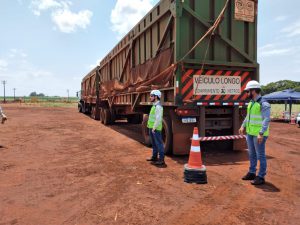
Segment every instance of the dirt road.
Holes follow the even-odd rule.
[[[271,136],[267,143],[268,167],[267,183],[259,188],[239,179],[246,173],[248,167],[247,152],[221,152],[216,149],[203,153],[204,161],[207,167],[208,185],[191,185],[183,182],[183,165],[187,159],[183,157],[171,157],[166,158],[167,168],[157,168],[144,161],[151,153],[150,149],[130,137],[135,132],[139,132],[138,128],[120,123],[111,127],[106,127],[71,108],[47,108],[11,106],[4,106],[5,113],[10,117],[6,124],[0,127],[0,199],[0,224],[52,225],[65,224],[137,224],[173,224],[184,225],[190,224],[299,224],[300,218],[300,191],[299,178],[300,128],[288,124],[278,123],[271,123]]]

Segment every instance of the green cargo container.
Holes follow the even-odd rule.
[[[149,143],[149,139],[145,125],[150,106],[149,95],[151,89],[159,89],[163,92],[162,103],[165,107],[164,114],[164,129],[163,133],[166,151],[176,154],[185,154],[189,153],[190,137],[194,126],[198,126],[201,136],[216,136],[237,134],[246,105],[246,95],[243,91],[247,82],[252,79],[258,80],[257,45],[257,0],[161,0],[113,49],[101,62],[94,72],[89,73],[83,80],[82,84],[88,81],[96,83],[89,85],[95,87],[94,94],[95,98],[85,95],[87,85],[83,85],[79,109],[91,113],[95,119],[98,114],[101,121],[106,124],[112,123],[116,119],[126,117],[129,122],[137,123],[142,122],[145,143]],[[241,148],[243,140],[222,142],[223,147],[236,149]],[[203,146],[208,147],[217,143],[208,143]]]

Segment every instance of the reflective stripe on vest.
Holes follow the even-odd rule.
[[[247,117],[246,130],[247,134],[255,136],[258,136],[262,128],[262,121],[263,123],[261,112],[261,105],[257,102],[250,102],[247,109]],[[264,132],[263,136],[269,136],[269,126],[267,130],[267,131]]]
[[[157,107],[153,105],[150,112],[147,125],[148,128],[152,129],[154,126],[156,118],[155,112],[156,108]],[[156,130],[161,131],[162,129],[162,119],[161,117],[161,121],[160,123],[156,129]],[[163,116],[163,112],[161,116],[162,118]]]

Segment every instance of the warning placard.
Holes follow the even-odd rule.
[[[209,76],[205,75],[194,75],[193,78],[194,95],[240,95],[241,93],[241,77],[235,76],[223,76],[213,75]]]
[[[253,0],[235,0],[235,18],[236,20],[240,20],[248,22],[254,22],[255,16],[255,4]]]

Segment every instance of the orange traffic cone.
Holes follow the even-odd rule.
[[[206,167],[202,164],[202,160],[201,153],[200,144],[198,132],[198,128],[196,126],[194,129],[191,146],[190,150],[189,159],[187,166],[188,168],[195,169],[202,169]]]
[[[202,159],[201,155],[200,142],[198,133],[198,129],[196,126],[194,129],[192,141],[191,146],[188,163],[184,165],[184,181],[188,183],[194,183],[203,184],[207,183],[206,167],[202,164]]]

